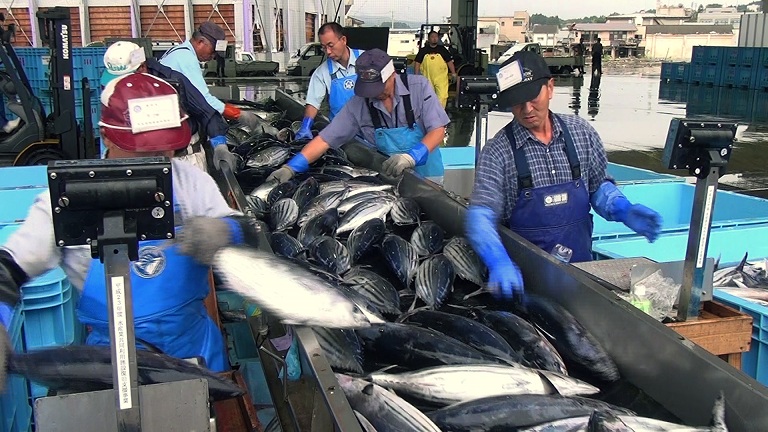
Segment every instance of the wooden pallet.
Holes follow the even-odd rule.
[[[752,331],[752,317],[722,304],[712,301],[702,302],[702,309],[699,319],[667,324],[667,326],[711,353],[720,357],[736,368],[741,370],[741,361],[742,353],[750,350]]]

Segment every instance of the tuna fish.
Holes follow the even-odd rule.
[[[410,198],[399,198],[393,205],[390,212],[390,217],[396,225],[410,225],[419,223],[420,219],[420,213],[421,211],[417,202]]]
[[[377,432],[376,428],[372,425],[368,419],[359,412],[353,410],[354,413],[363,431],[364,432]]]
[[[248,195],[246,197],[246,201],[250,207],[257,217],[262,217],[269,212],[269,207],[267,203],[260,198],[254,195],[255,196]]]
[[[315,239],[309,246],[309,254],[313,261],[332,274],[336,275],[340,275],[349,270],[351,265],[350,260],[350,256],[345,246],[332,237],[322,236]]]
[[[385,222],[380,219],[376,218],[367,221],[363,223],[351,232],[345,244],[349,250],[351,256],[351,260],[353,264],[360,260],[364,256],[376,245],[380,242],[384,235],[386,230]]]
[[[354,331],[347,329],[332,329],[321,327],[313,327],[318,343],[323,350],[330,366],[336,370],[361,374],[363,373],[362,363],[363,359],[362,346],[357,336]]]
[[[589,395],[598,393],[599,389],[576,379],[552,373],[528,368],[499,365],[457,365],[453,366],[439,366],[401,374],[374,373],[369,376],[370,381],[401,394],[410,396],[429,403],[444,406],[493,396],[508,395],[536,394]]]
[[[273,146],[260,151],[247,159],[246,164],[247,167],[256,168],[267,167],[276,168],[285,162],[291,154],[291,149],[287,147],[277,146]]]
[[[304,246],[299,241],[287,234],[282,232],[271,233],[270,244],[274,252],[279,255],[289,258],[297,258],[304,250]]]
[[[455,276],[453,266],[448,258],[441,254],[430,257],[423,261],[417,269],[414,284],[417,297],[426,303],[427,307],[434,309],[440,307],[452,290]],[[415,307],[416,302],[415,299],[412,308]]]
[[[271,208],[270,216],[271,228],[275,231],[283,231],[292,227],[298,218],[299,210],[298,206],[294,200],[290,198],[283,198],[275,203]]]
[[[500,359],[513,366],[523,363],[522,357],[510,345],[503,337],[493,330],[478,322],[462,316],[437,311],[421,310],[403,316],[402,322],[416,324],[420,326],[441,332],[446,335],[454,338],[482,352]]]
[[[340,293],[338,289],[329,282],[290,260],[276,256],[271,253],[242,247],[229,247],[218,252],[214,260],[214,269],[220,276],[225,289],[231,290],[256,303],[285,324],[317,326],[332,328],[353,328],[366,327],[373,323],[382,323],[381,319],[366,314],[353,302]]]
[[[389,234],[384,237],[381,244],[381,250],[389,267],[394,273],[402,284],[404,288],[408,288],[412,279],[415,275],[418,264],[418,255],[414,248],[405,240],[397,235]]]
[[[617,366],[600,344],[566,309],[550,300],[532,295],[526,295],[525,317],[541,330],[561,355],[570,369],[582,369],[596,378],[610,382],[618,380],[619,374]]]
[[[385,220],[391,206],[391,202],[378,200],[374,201],[368,201],[362,202],[354,206],[342,216],[336,233],[339,234],[352,231],[367,221],[373,219],[378,219]]]
[[[502,311],[487,311],[480,309],[474,309],[473,313],[479,321],[495,331],[505,339],[509,344],[523,359],[522,363],[531,367],[567,375],[567,370],[564,362],[555,347],[529,323],[513,313]]]
[[[377,176],[379,172],[361,167],[353,167],[337,165],[330,165],[318,169],[318,172],[323,173],[328,173],[328,172],[336,174],[341,173],[346,175],[352,178],[363,176]]]
[[[262,201],[266,203],[268,199],[269,193],[276,187],[280,184],[278,179],[272,179],[274,180],[267,181],[263,183],[259,186],[254,189],[250,194],[251,196],[255,196],[262,200]]]
[[[310,219],[331,209],[336,209],[339,204],[347,196],[347,189],[342,190],[319,195],[313,199],[302,209],[298,221],[298,225],[301,227]]]
[[[339,204],[338,209],[340,213],[344,213],[348,211],[356,205],[368,201],[372,201],[389,203],[393,203],[396,199],[392,194],[382,191],[369,191],[352,195],[351,195],[346,198]]]
[[[357,331],[363,343],[366,354],[384,363],[392,364],[417,370],[429,366],[466,364],[495,364],[503,362],[481,352],[455,339],[433,330],[404,324],[388,323],[378,326],[373,326]]]
[[[394,315],[400,313],[400,309],[399,294],[392,284],[377,274],[359,267],[355,267],[345,274],[344,283],[349,285],[353,289],[367,298],[369,302],[375,306],[380,312]]]
[[[359,412],[380,432],[441,432],[439,428],[420,411],[399,397],[377,385],[341,374],[336,374],[337,379],[353,409]]]
[[[110,346],[101,346],[70,345],[60,347],[40,349],[26,353],[13,353],[8,358],[8,373],[22,375],[34,382],[54,390],[77,392],[96,391],[112,388],[113,380]],[[205,379],[208,383],[209,394],[215,400],[229,399],[244,394],[244,390],[231,381],[208,370],[186,361],[158,353],[137,349],[136,356],[138,368],[138,381],[140,385],[145,385],[193,379]]]
[[[487,268],[471,246],[464,237],[454,237],[444,247],[443,252],[448,259],[453,263],[457,276],[463,279],[482,287],[487,277]]]
[[[271,207],[278,201],[284,198],[291,198],[297,186],[296,181],[292,180],[281,184],[276,187],[270,191],[267,200],[267,204]]]
[[[443,432],[467,431],[484,431],[513,430],[572,417],[590,415],[595,410],[611,410],[633,416],[634,412],[600,401],[581,397],[553,395],[503,395],[472,400],[452,405],[429,413],[428,417],[434,421]]]
[[[436,223],[429,221],[421,224],[413,231],[410,242],[419,255],[420,256],[426,256],[434,254],[442,250],[445,233]]]
[[[301,212],[310,201],[319,195],[319,183],[312,176],[301,182],[294,192],[293,197]]]

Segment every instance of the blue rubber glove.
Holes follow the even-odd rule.
[[[301,153],[298,153],[285,164],[292,169],[296,173],[301,173],[305,172],[309,170],[309,163],[305,156]]]
[[[300,128],[297,132],[295,136],[295,140],[313,139],[314,137],[311,128],[314,122],[313,118],[308,117],[304,117]]]
[[[412,148],[406,153],[412,157],[416,164],[416,166],[421,166],[427,163],[430,151],[421,141]]]
[[[596,212],[602,217],[607,220],[621,222],[631,229],[635,232],[647,238],[650,242],[654,242],[658,237],[660,233],[662,225],[662,217],[658,213],[651,209],[640,204],[632,204],[612,182],[605,181],[596,192],[592,194],[591,203]]]
[[[467,210],[466,225],[466,234],[472,246],[485,263],[489,269],[489,274],[488,288],[496,298],[514,298],[521,303],[524,293],[524,287],[522,275],[519,268],[509,257],[501,242],[500,238],[496,229],[495,214],[489,207],[471,205]]]

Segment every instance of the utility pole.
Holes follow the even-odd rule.
[[[430,23],[429,18],[429,0],[425,0],[426,6],[426,15],[425,20],[426,23]],[[768,0],[764,0],[764,1],[768,1]]]

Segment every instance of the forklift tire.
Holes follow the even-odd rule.
[[[30,146],[19,154],[14,162],[13,166],[22,166],[47,165],[49,161],[60,160],[66,159],[66,156],[58,149],[52,146],[36,146],[34,147]]]

